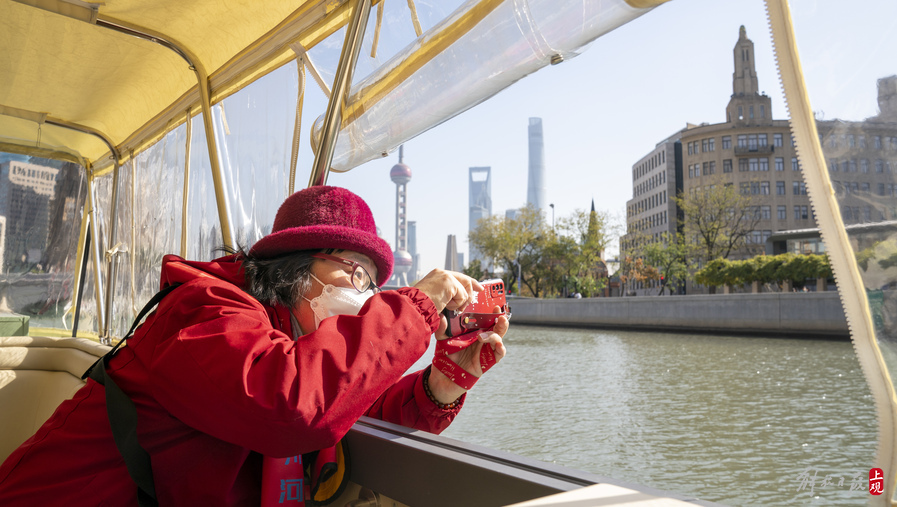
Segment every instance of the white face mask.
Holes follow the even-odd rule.
[[[310,276],[323,285],[322,294],[312,300],[304,297],[302,298],[309,302],[315,316],[315,330],[319,327],[321,321],[329,317],[339,315],[358,315],[365,302],[373,295],[373,291],[367,291],[361,294],[354,288],[337,287],[331,284],[324,284],[313,275]]]

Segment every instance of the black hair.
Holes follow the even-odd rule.
[[[321,249],[296,251],[268,258],[262,258],[251,256],[245,248],[241,247],[236,251],[222,246],[219,250],[235,254],[242,258],[246,292],[261,302],[270,305],[281,305],[292,309],[310,288],[312,283],[311,272],[311,266],[317,259],[311,255],[322,252],[331,253],[333,249]]]

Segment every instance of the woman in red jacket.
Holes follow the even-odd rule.
[[[433,367],[402,376],[427,349],[431,333],[443,339],[445,326],[442,310],[464,308],[481,285],[461,273],[434,270],[413,287],[379,292],[392,272],[392,250],[377,234],[372,214],[362,199],[346,189],[316,186],[291,195],[278,210],[272,231],[249,250],[208,262],[191,262],[172,255],[162,259],[161,288],[178,285],[107,364],[106,373],[137,407],[137,439],[150,458],[156,497],[160,505],[260,505],[263,484],[284,485],[283,461],[334,446],[363,414],[437,434],[444,430],[460,410],[466,391]],[[113,438],[108,416],[104,387],[91,379],[72,399],[64,402],[44,425],[0,466],[0,505],[137,505],[137,489]],[[481,349],[486,346],[498,361],[506,354],[501,340],[509,326],[502,316],[492,331],[482,333],[477,343],[448,357],[476,377],[482,375]],[[301,495],[287,494],[286,500],[301,500]]]

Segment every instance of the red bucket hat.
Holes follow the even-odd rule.
[[[250,257],[269,258],[282,254],[302,250],[330,249],[351,250],[368,256],[378,269],[377,286],[383,285],[390,277],[393,267],[393,256],[389,244],[377,235],[375,222],[369,207],[362,198],[344,188],[327,186],[314,186],[294,193],[286,199],[277,212],[271,233],[258,240],[249,251]]]

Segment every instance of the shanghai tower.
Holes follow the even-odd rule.
[[[529,155],[528,172],[527,204],[532,206],[541,211],[544,211],[546,206],[546,198],[544,156],[544,148],[542,124],[541,118],[529,117],[528,136]]]

